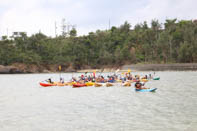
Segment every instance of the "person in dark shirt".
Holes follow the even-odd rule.
[[[135,84],[135,88],[138,89],[145,89],[147,88],[143,87],[145,85],[141,83],[140,80],[137,80]]]
[[[54,83],[51,79],[50,77],[47,81],[48,82],[52,84]]]

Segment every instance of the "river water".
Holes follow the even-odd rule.
[[[48,78],[52,77],[53,80],[58,79],[60,74],[31,74],[9,75],[0,75],[0,131],[197,131],[197,72],[188,71],[186,72],[165,71],[163,72],[156,72],[156,75],[162,78],[158,81],[151,81],[146,83],[146,87],[154,88],[154,87],[158,88],[155,93],[145,92],[135,92],[133,86],[129,87],[122,87],[118,86],[97,88],[93,87],[76,88],[68,87],[52,87],[46,88],[40,87],[39,82]],[[79,76],[79,74],[64,73],[60,75],[63,76],[65,80],[69,80],[72,76]],[[134,72],[134,74],[148,74],[151,72]]]

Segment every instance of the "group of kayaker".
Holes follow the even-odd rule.
[[[51,79],[52,78],[50,78],[45,81],[51,84],[55,84],[54,83]],[[65,82],[64,83],[64,78],[60,77],[60,82],[58,82],[64,84]]]
[[[122,76],[118,77],[119,75],[114,74],[112,75],[108,75],[106,78],[102,75],[100,75],[97,77],[93,75],[90,75],[86,76],[88,75],[83,75],[79,76],[78,80],[76,77],[72,77],[72,80],[70,81],[75,82],[83,83],[91,81],[92,82],[105,83],[107,82],[114,83],[118,81],[122,81],[122,83],[123,83],[130,80],[137,80],[141,78],[137,75],[134,77],[133,78],[131,74],[126,74],[123,78]]]
[[[88,82],[99,83],[111,83],[120,82],[126,85],[130,85],[131,82],[136,82],[135,84],[135,88],[138,89],[142,89],[146,88],[144,86],[145,83],[142,83],[141,80],[144,80],[145,82],[149,81],[147,80],[153,77],[152,76],[151,74],[140,77],[139,75],[134,75],[134,76],[129,72],[130,73],[118,74],[109,75],[105,78],[103,75],[99,74],[97,78],[95,74],[91,74],[87,75],[87,73],[81,75],[77,78],[75,77],[71,77],[73,78],[69,81],[75,83],[84,84]],[[60,82],[58,83],[65,84],[64,78],[62,77],[60,77]],[[51,79],[50,77],[47,81],[47,82],[52,84],[54,83]]]

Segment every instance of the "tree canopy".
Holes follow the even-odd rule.
[[[187,20],[167,19],[163,25],[157,20],[152,20],[150,26],[145,22],[132,26],[127,22],[126,22],[118,27],[113,27],[108,30],[98,30],[95,32],[91,32],[87,35],[83,36],[77,36],[77,31],[74,27],[68,36],[59,36],[52,38],[40,33],[35,34],[29,37],[25,34],[8,40],[7,36],[3,36],[0,42],[0,65],[10,65],[14,63],[37,64],[54,64],[71,65],[77,69],[79,69],[86,66],[94,68],[98,68],[104,66],[111,66],[113,65],[120,66],[124,64],[145,63],[192,63],[197,62],[197,21]]]

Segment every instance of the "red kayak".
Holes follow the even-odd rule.
[[[87,85],[85,84],[83,84],[77,83],[72,85],[74,86],[72,87],[83,87]]]
[[[137,82],[137,80],[132,80],[133,82]]]
[[[57,84],[46,83],[42,83],[40,82],[39,84],[44,87],[55,86]]]

